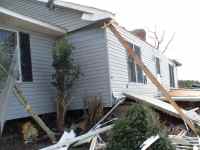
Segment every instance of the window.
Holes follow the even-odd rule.
[[[134,61],[129,55],[128,60],[128,73],[129,81],[136,82],[136,68],[134,62]],[[129,47],[132,48],[133,48],[133,44],[129,43]]]
[[[137,72],[137,82],[140,83],[144,83],[143,72],[141,68],[137,65],[136,66],[137,70],[136,68]],[[140,47],[139,47],[135,45],[134,46],[135,52],[139,57],[141,60],[141,52]]]
[[[129,81],[132,82],[144,83],[144,77],[142,69],[137,65],[135,63],[133,58],[132,57],[128,57],[128,73]],[[140,47],[139,47],[135,45],[134,46],[135,52],[141,59],[141,52]],[[130,47],[133,48],[133,44],[129,43]]]
[[[157,56],[156,59],[156,73],[160,75],[161,75],[160,62],[160,60]]]
[[[33,80],[32,75],[32,71],[31,56],[30,43],[30,39],[29,34],[23,33],[22,32],[18,33],[18,32],[0,28],[0,45],[5,47],[4,50],[6,50],[10,60],[12,59],[15,49],[18,48],[19,50],[17,51],[19,56],[18,59],[19,67],[17,80],[20,81],[28,82]],[[11,64],[7,64],[8,67]],[[2,58],[0,61],[1,62]]]
[[[170,87],[176,88],[175,87],[175,82],[174,73],[174,69],[173,65],[170,65],[169,63],[169,69],[170,83]]]
[[[1,52],[0,59],[0,64],[4,66],[7,71],[8,71],[11,64],[15,49],[16,49],[17,45],[17,33],[15,32],[2,29],[0,29],[0,54]],[[4,86],[5,82],[1,80],[0,83],[0,88],[1,90]],[[0,72],[0,78],[3,77],[4,79],[5,75],[3,72],[2,72]]]
[[[26,33],[21,32],[19,33],[20,41],[20,59],[21,67],[22,81],[25,82],[29,82],[33,81],[32,72],[32,64],[31,57],[30,40],[30,35]]]

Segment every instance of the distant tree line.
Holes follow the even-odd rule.
[[[200,81],[194,80],[179,80],[178,82],[179,88],[200,88]]]

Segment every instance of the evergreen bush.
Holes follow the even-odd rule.
[[[156,136],[158,133],[161,138],[152,145],[149,149],[150,150],[175,150],[164,131],[164,127],[161,126],[159,122],[158,118],[155,112],[148,107],[140,104],[134,104],[129,110],[125,117],[119,120],[115,125],[112,131],[111,139],[110,139],[107,150],[140,150],[140,145],[147,139],[152,136]]]

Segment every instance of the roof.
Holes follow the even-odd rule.
[[[171,59],[171,60],[177,67],[182,66],[182,64],[176,60],[175,59]]]
[[[96,21],[109,18],[114,18],[115,14],[111,12],[104,10],[92,7],[82,5],[73,3],[72,2],[68,2],[61,0],[54,0],[54,4],[58,6],[59,6],[72,9],[80,11],[85,13],[82,17],[83,20],[94,21]],[[46,3],[49,1],[47,0],[36,0],[38,1]],[[94,16],[91,16],[92,15]]]
[[[35,29],[40,32],[44,33],[51,34],[54,36],[60,36],[66,33],[67,32],[63,29],[59,27],[51,25],[47,23],[31,18],[17,13],[2,7],[0,7],[0,17],[4,18],[5,17],[8,21],[8,19],[11,20],[12,23],[19,24],[20,26],[22,25],[33,30]]]

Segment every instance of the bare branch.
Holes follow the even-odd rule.
[[[161,44],[163,43],[165,36],[165,31],[162,32],[161,36],[158,34],[156,26],[155,27],[154,31],[152,31],[148,29],[148,32],[152,34],[152,36],[149,36],[150,38],[154,40],[154,47],[157,49],[159,49]]]
[[[167,44],[162,52],[162,54],[164,54],[173,40],[175,36],[175,32],[174,32]]]

